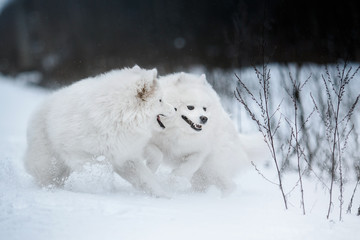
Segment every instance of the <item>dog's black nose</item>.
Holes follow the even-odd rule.
[[[202,124],[205,124],[207,122],[208,118],[205,116],[200,116],[200,120]]]

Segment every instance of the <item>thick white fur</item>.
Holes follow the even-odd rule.
[[[166,127],[164,131],[158,132],[154,135],[146,149],[146,155],[148,159],[148,165],[154,172],[161,163],[167,164],[173,168],[173,174],[177,176],[185,177],[190,180],[194,189],[200,191],[206,190],[210,185],[214,185],[220,189],[224,194],[230,193],[236,186],[233,179],[243,166],[249,163],[238,134],[232,121],[221,105],[219,97],[210,85],[206,80],[205,75],[198,76],[184,73],[178,73],[159,78],[159,80],[164,92],[164,99],[178,109],[173,117],[165,118],[162,120]],[[185,115],[195,123],[201,124],[200,117],[205,116],[209,119],[202,127],[202,131],[195,131],[182,119],[181,115]],[[194,106],[194,110],[188,110],[186,106]]]
[[[99,158],[106,163],[110,163],[118,174],[128,181],[135,187],[153,195],[160,196],[164,194],[154,175],[144,164],[142,152],[154,130],[162,130],[156,120],[158,114],[173,114],[174,108],[163,101],[159,101],[162,97],[162,92],[157,79],[157,69],[145,70],[137,66],[130,69],[114,70],[98,76],[79,81],[54,93],[37,109],[29,123],[27,137],[28,145],[25,157],[25,166],[29,173],[42,185],[61,185],[66,178],[71,172],[80,170],[87,163],[98,163]]]

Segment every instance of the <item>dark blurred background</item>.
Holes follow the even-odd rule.
[[[46,85],[53,83],[65,84],[78,79],[114,68],[120,68],[137,64],[144,68],[157,67],[161,74],[188,69],[193,66],[202,66],[206,69],[220,68],[224,69],[237,68],[260,63],[265,55],[272,62],[300,62],[331,63],[343,58],[352,61],[360,61],[360,1],[330,1],[302,0],[298,1],[280,0],[224,0],[220,1],[204,0],[105,0],[9,0],[0,13],[0,73],[13,75],[26,71],[40,71],[43,81],[39,84]]]

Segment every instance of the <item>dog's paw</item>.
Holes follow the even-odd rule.
[[[151,194],[151,196],[156,197],[154,198],[165,199],[171,199],[171,198],[170,194],[169,194],[165,192],[159,192]]]
[[[168,189],[171,189],[171,191],[180,192],[188,190],[191,186],[190,182],[186,179],[187,178],[172,175],[167,179],[166,184]]]
[[[143,191],[152,197],[156,198],[171,199],[171,197],[169,193],[165,191],[160,187],[150,187],[152,188],[147,188]]]
[[[222,197],[226,197],[230,195],[230,194],[236,190],[237,186],[234,182],[228,182],[228,183],[220,188],[222,196]]]

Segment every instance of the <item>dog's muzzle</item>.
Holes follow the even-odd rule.
[[[183,115],[181,116],[184,121],[190,125],[190,127],[197,131],[201,131],[202,129],[202,125],[200,124],[196,124],[190,120],[190,119]],[[205,123],[207,121],[207,117],[206,119]]]

